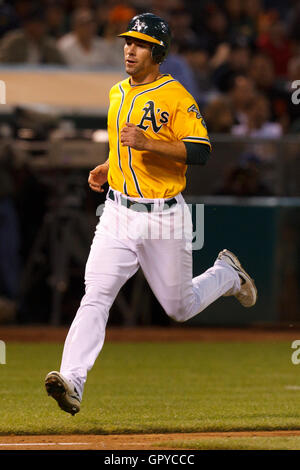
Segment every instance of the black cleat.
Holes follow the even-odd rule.
[[[74,415],[80,411],[80,404],[81,402],[80,397],[76,389],[72,383],[63,377],[58,371],[53,371],[46,375],[45,382],[45,387],[48,395],[53,397],[57,402],[60,408],[64,411]]]

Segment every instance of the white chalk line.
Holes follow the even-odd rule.
[[[68,446],[77,445],[89,445],[89,443],[73,442],[52,442],[50,443],[0,443],[0,446],[44,446],[49,446],[64,445]]]

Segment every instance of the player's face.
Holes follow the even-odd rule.
[[[150,44],[140,40],[131,38],[126,38],[124,48],[124,54],[125,66],[126,72],[130,75],[134,77],[152,71],[155,66],[151,53],[151,46]]]

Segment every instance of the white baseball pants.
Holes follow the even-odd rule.
[[[190,212],[181,194],[176,196],[177,204],[168,210],[162,210],[163,199],[155,200],[138,199],[139,202],[155,202],[154,212],[138,212],[121,204],[120,193],[114,191],[115,202],[107,198],[104,211],[97,226],[86,266],[85,275],[86,290],[65,342],[60,372],[67,378],[72,381],[81,395],[88,372],[92,367],[103,346],[109,311],[119,291],[126,281],[141,268],[153,292],[168,315],[176,321],[183,322],[193,317],[230,289],[237,292],[240,287],[239,275],[225,261],[217,260],[211,268],[197,277],[192,278],[192,222]]]

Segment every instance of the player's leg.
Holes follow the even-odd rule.
[[[105,331],[110,309],[119,291],[123,285],[138,269],[138,262],[135,253],[129,248],[125,240],[116,239],[112,229],[118,218],[117,208],[112,203],[107,203],[104,212],[97,227],[86,266],[85,279],[86,289],[79,308],[68,333],[64,347],[60,371],[63,376],[74,384],[81,397],[88,370],[90,370],[103,346]]]
[[[192,223],[187,205],[179,204],[174,211],[178,216],[176,228],[182,233],[181,238],[174,238],[174,216],[171,222],[169,239],[158,239],[148,238],[138,249],[138,259],[147,280],[153,291],[168,315],[177,321],[186,321],[199,313],[218,298],[230,291],[235,294],[240,288],[240,278],[235,269],[223,260],[217,259],[212,267],[199,276],[193,278],[191,240],[192,242]],[[162,224],[168,224],[167,214],[162,214]],[[181,219],[183,230],[179,227]],[[155,220],[155,216],[151,218]]]
[[[168,315],[177,321],[186,321],[202,311],[209,305],[217,299],[232,289],[234,293],[239,290],[240,282],[239,278],[236,272],[222,261],[217,260],[212,267],[199,276],[192,278],[192,259],[191,252],[186,252],[185,248],[178,241],[171,243],[159,243],[159,241],[154,241],[150,244],[140,249],[138,253],[140,265],[151,288]]]

